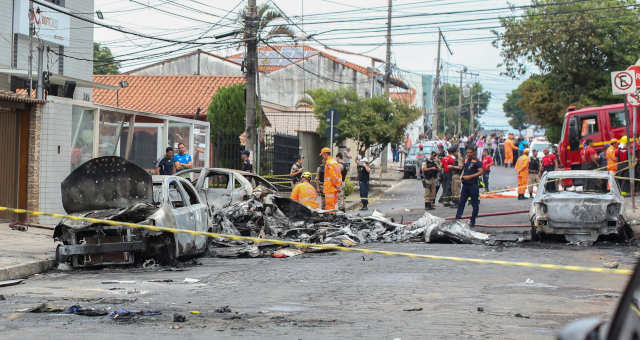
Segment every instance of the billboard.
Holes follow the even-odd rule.
[[[35,35],[34,37],[42,40],[67,47],[69,46],[70,30],[70,17],[66,14],[44,7],[34,3],[34,11]],[[28,36],[29,34],[29,0],[14,0],[14,32]],[[50,5],[64,11],[64,9],[50,3]]]

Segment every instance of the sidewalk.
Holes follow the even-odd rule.
[[[403,177],[403,172],[395,168],[390,168],[380,176],[379,169],[375,169],[370,176],[370,181],[369,198],[379,195],[390,189],[395,184],[401,181]],[[347,211],[359,208],[361,204],[360,201],[359,189],[357,179],[352,179],[355,185],[355,189],[353,193],[347,197],[345,197],[345,206]]]
[[[31,228],[27,232],[13,230],[9,229],[9,223],[0,223],[0,281],[10,280],[22,278],[51,269],[54,265],[55,251],[55,245],[52,237],[53,231]]]

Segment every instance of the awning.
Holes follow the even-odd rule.
[[[77,87],[90,88],[97,88],[102,89],[115,90],[119,87],[80,79],[72,77],[51,73],[49,77],[49,83],[57,85],[64,85],[66,81],[75,82]],[[23,79],[28,80],[28,71],[26,70],[16,69],[0,68],[0,74],[3,74],[17,77]],[[33,79],[37,81],[37,72],[32,72]]]

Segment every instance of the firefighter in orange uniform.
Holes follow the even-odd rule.
[[[317,194],[315,188],[309,183],[313,175],[309,172],[304,172],[301,177],[301,181],[296,185],[291,193],[290,198],[298,202],[307,206],[312,209],[318,209]]]
[[[341,169],[338,162],[331,156],[331,149],[326,147],[321,149],[321,156],[325,162],[323,191],[325,195],[325,210],[332,210],[336,209],[337,199],[338,192],[342,191],[341,186],[342,184]]]
[[[514,144],[513,138],[515,137],[511,134],[509,134],[507,140],[506,139],[504,143],[505,159],[505,167],[511,167],[513,164],[513,151],[518,149],[517,148]]]
[[[515,167],[517,173],[518,183],[518,200],[526,199],[525,195],[524,195],[527,189],[528,182],[529,168],[529,158],[528,156],[529,150],[528,148],[524,150],[524,154],[518,158]]]
[[[614,138],[610,141],[610,146],[606,149],[607,170],[610,172],[615,176],[618,166],[618,140]]]

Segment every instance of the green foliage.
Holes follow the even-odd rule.
[[[281,12],[271,7],[269,3],[263,3],[257,7],[258,22],[257,35],[260,39],[266,39],[278,36],[284,36],[294,38],[296,34],[285,24],[279,24],[273,23],[279,20],[284,20],[285,18]],[[245,22],[246,18],[248,15],[248,10],[246,7],[239,13],[238,20],[240,22]],[[248,30],[243,27],[241,35],[242,33],[245,39],[248,38]]]
[[[438,125],[438,130],[450,135],[456,134],[458,114],[459,110],[459,100],[460,88],[456,84],[445,83],[439,88],[438,103],[438,110],[439,114]],[[491,95],[490,91],[484,91],[483,86],[479,83],[474,83],[471,87],[471,93],[474,103],[474,126],[480,129],[480,123],[477,118],[486,112]],[[469,129],[470,105],[470,98],[463,98],[461,122],[463,133],[467,134]]]
[[[348,176],[345,180],[344,185],[344,189],[343,187],[345,197],[347,197],[352,194],[355,190],[355,184],[351,181],[349,177]]]
[[[523,16],[518,15],[501,18],[501,22],[505,32],[494,32],[497,38],[493,44],[499,48],[506,74],[515,77],[526,74],[532,65],[541,73],[533,76],[518,87],[522,97],[518,102],[532,123],[543,125],[547,129],[562,122],[564,113],[567,107],[573,105],[580,107],[620,102],[622,98],[611,95],[609,72],[624,69],[635,62],[640,53],[640,46],[637,42],[638,32],[637,19],[640,12],[634,0],[571,1],[557,0],[532,0],[533,7],[526,10]]]
[[[559,143],[561,136],[562,125],[551,125],[545,129],[545,135],[550,142],[556,144],[554,143]]]
[[[396,101],[390,101],[382,95],[371,98],[359,97],[353,88],[343,88],[335,90],[319,89],[307,91],[307,96],[298,102],[314,106],[314,112],[320,123],[317,131],[323,137],[328,126],[325,120],[325,113],[333,108],[340,114],[341,120],[336,126],[340,132],[335,141],[339,143],[348,138],[356,140],[358,144],[358,151],[361,155],[374,145],[383,145],[389,143],[401,143],[407,125],[418,118],[421,113],[418,109]]]
[[[120,62],[116,61],[115,60],[110,49],[107,47],[94,42],[93,45],[93,74],[119,74]]]
[[[503,110],[506,117],[510,118],[508,122],[515,130],[521,131],[527,128],[528,124],[526,114],[524,110],[519,104],[522,96],[517,88],[507,95],[507,100],[503,104]]]
[[[211,127],[211,140],[216,142],[219,131],[223,131],[226,133],[231,133],[238,136],[244,131],[245,125],[245,101],[244,96],[245,84],[237,84],[218,89],[209,106],[207,117]]]

